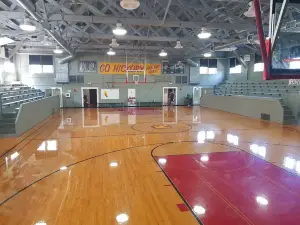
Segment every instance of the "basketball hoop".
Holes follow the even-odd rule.
[[[138,85],[138,81],[134,81],[135,85]]]

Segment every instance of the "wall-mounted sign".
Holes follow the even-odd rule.
[[[127,74],[127,70],[133,70],[133,71],[128,73],[128,74],[133,75],[138,75],[138,74],[142,75],[145,73],[141,70],[144,70],[144,64],[134,63],[129,63],[126,71],[126,63],[120,62],[116,62],[112,63],[108,62],[102,62],[100,63],[99,64],[99,73],[102,75],[125,75]],[[146,64],[146,75],[161,75],[161,64]]]
[[[119,89],[101,89],[101,99],[119,99]]]
[[[244,60],[245,62],[249,62],[251,58],[251,56],[249,55],[244,55]]]
[[[79,64],[79,72],[96,72],[96,61],[80,61]]]

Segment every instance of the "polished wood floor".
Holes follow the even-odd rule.
[[[275,123],[270,123],[220,111],[197,107],[167,107],[146,109],[65,109],[47,119],[18,138],[0,138],[0,225],[99,225],[122,224],[143,225],[154,224],[165,225],[200,224],[190,210],[180,210],[179,205],[185,203],[162,171],[155,159],[160,156],[210,152],[245,151],[254,154],[271,163],[294,174],[299,174],[296,170],[287,167],[285,163],[286,156],[300,161],[300,131],[295,127],[284,127]],[[265,150],[257,152],[253,150],[253,145],[264,146]]]

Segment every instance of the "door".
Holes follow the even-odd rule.
[[[89,103],[90,107],[97,107],[97,89],[89,89]]]
[[[51,87],[52,94],[51,92],[52,96],[59,95],[60,101],[60,108],[63,108],[63,101],[62,92],[62,88],[60,87]]]
[[[164,88],[163,91],[163,105],[168,105],[168,88]]]
[[[136,89],[128,89],[128,106],[136,107],[135,106],[137,105],[136,98]]]
[[[200,105],[201,91],[201,87],[193,87],[193,105]]]

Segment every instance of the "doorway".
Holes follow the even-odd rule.
[[[98,92],[98,88],[94,87],[83,87],[81,88],[82,100],[82,107],[87,108],[96,108],[98,106],[99,98]]]
[[[202,87],[193,87],[193,105],[200,105],[201,91],[202,91],[201,88]]]
[[[131,107],[136,107],[137,104],[136,99],[136,89],[128,89],[128,106]]]
[[[51,96],[59,95],[60,101],[60,108],[63,108],[63,94],[62,87],[51,87],[51,92],[52,90]]]
[[[163,105],[168,106],[178,105],[177,104],[177,96],[178,92],[177,91],[177,87],[163,87]]]

